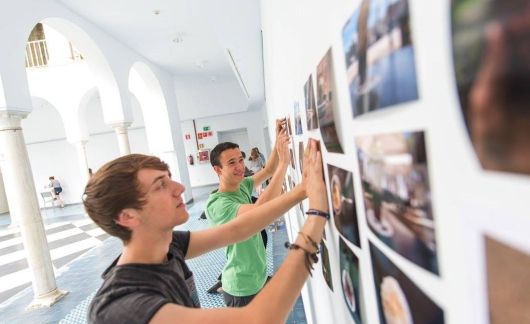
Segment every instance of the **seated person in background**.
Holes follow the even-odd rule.
[[[229,222],[264,203],[280,195],[283,181],[289,162],[289,153],[288,148],[289,138],[285,130],[285,119],[276,121],[276,149],[265,169],[261,169],[250,177],[244,177],[244,160],[237,144],[227,142],[218,144],[211,152],[210,159],[212,165],[219,178],[219,189],[208,197],[206,208],[206,216],[212,226],[218,226]],[[262,237],[258,233],[245,241],[230,245],[226,249],[226,255],[227,261],[222,273],[223,295],[226,306],[239,307],[247,305],[263,287],[267,279],[267,270],[266,253]],[[252,190],[272,175],[272,180],[266,191],[263,192],[254,204],[252,200]]]
[[[52,190],[54,195],[54,200],[57,200],[59,203],[61,208],[64,208],[64,202],[62,198],[61,193],[63,191],[62,187],[60,183],[54,176],[50,176],[49,178],[49,182],[48,187],[53,189]]]
[[[318,261],[317,250],[327,218],[329,218],[327,196],[323,180],[321,158],[315,142],[311,142],[306,158],[308,172],[300,184],[291,191],[238,217],[227,224],[204,230],[191,232],[173,231],[175,226],[185,223],[189,217],[182,196],[185,188],[179,183],[171,180],[168,166],[157,158],[138,154],[123,156],[104,165],[97,171],[86,186],[83,201],[87,214],[106,232],[121,239],[124,245],[122,253],[103,274],[104,281],[89,307],[88,319],[90,323],[168,323],[172,322],[189,323],[250,323],[258,320],[264,323],[279,323],[285,321],[305,282],[314,262]],[[271,281],[249,305],[243,308],[200,309],[193,276],[183,259],[192,258],[224,246],[245,240],[303,199],[309,196],[309,215],[282,266]]]

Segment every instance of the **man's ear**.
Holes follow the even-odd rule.
[[[218,176],[220,176],[222,168],[223,167],[219,166],[216,165],[212,168],[214,168],[214,170]]]
[[[121,210],[117,218],[116,223],[120,225],[129,229],[131,229],[138,225],[139,221],[138,222],[137,214],[135,210],[131,208],[127,208],[122,210]]]

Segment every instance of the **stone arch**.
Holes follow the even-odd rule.
[[[143,115],[145,125],[148,144],[151,152],[158,152],[173,151],[174,149],[171,133],[170,125],[168,121],[167,104],[159,80],[149,66],[141,62],[136,62],[131,68],[129,76],[129,89],[137,99],[140,105]]]
[[[90,35],[77,25],[64,18],[45,18],[41,22],[50,26],[59,32],[80,50],[86,58],[86,62],[96,81],[96,86],[100,96],[103,108],[104,119],[107,124],[111,124],[117,121],[130,121],[132,117],[126,85],[120,85],[116,78],[115,64],[110,65],[107,56],[112,54],[103,52],[103,50],[95,40]]]

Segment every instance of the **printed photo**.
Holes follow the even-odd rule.
[[[296,135],[300,135],[303,133],[302,126],[302,121],[300,109],[300,103],[297,101],[295,101],[294,106],[294,111],[295,129],[295,133]]]
[[[529,273],[530,265],[530,255],[498,241],[491,237],[485,236],[485,244],[487,283],[490,323],[494,324],[509,323],[529,323],[530,321],[530,287],[530,277]]]
[[[318,122],[317,112],[313,84],[312,75],[310,75],[304,87],[305,106],[306,112],[307,130],[311,130],[315,129],[319,127]]]
[[[299,144],[299,151],[298,149],[299,155],[299,160],[300,172],[303,176],[303,163],[304,149],[304,145],[303,141],[300,141]]]
[[[423,132],[407,132],[376,135],[356,138],[364,201],[365,213],[368,226],[371,230],[381,241],[401,255],[419,266],[435,274],[439,275],[435,234],[435,225],[432,210],[427,158],[425,143],[425,137]]]
[[[530,110],[530,2],[526,0],[493,0],[489,1],[469,0],[452,0],[452,30],[453,58],[456,83],[461,109],[474,150],[483,168],[489,170],[526,174],[530,174]]]
[[[208,149],[204,149],[206,150],[201,150],[197,153],[198,157],[199,164],[200,163],[207,163],[211,160],[209,158],[210,150]]]
[[[341,283],[344,299],[354,322],[358,324],[362,323],[361,316],[360,282],[359,261],[353,252],[348,246],[343,239],[339,237],[340,270],[341,276]]]
[[[337,230],[350,242],[360,247],[360,242],[356,207],[354,199],[353,182],[353,177],[352,172],[328,164],[329,188],[332,206],[331,210]]]
[[[347,73],[353,116],[355,117],[369,112],[418,99],[415,58],[410,21],[408,0],[363,0],[359,9],[355,11],[342,30],[343,48],[345,55]]]
[[[444,315],[443,310],[426,295],[378,249],[370,242],[370,249],[374,281],[379,313],[380,321],[385,324],[404,323],[410,324],[417,323],[440,324],[444,324]]]
[[[292,130],[291,123],[291,119],[289,115],[285,116],[285,117],[287,129],[287,133],[290,137],[291,136],[293,135]]]
[[[323,240],[320,244],[321,258],[322,270],[323,276],[325,280],[327,285],[332,292],[333,290],[333,283],[330,265],[329,255],[328,250]]]
[[[294,155],[293,149],[291,148],[289,148],[290,158],[290,164],[293,170],[297,169],[296,168],[295,160]]]
[[[332,52],[330,48],[324,57],[320,62],[317,67],[317,113],[319,121],[320,129],[324,143],[328,152],[343,153],[342,149],[335,125],[334,115],[334,111],[336,104],[336,100],[334,100],[334,94],[335,90],[333,74]]]

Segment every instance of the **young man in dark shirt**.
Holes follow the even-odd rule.
[[[89,310],[89,323],[114,323],[118,322],[137,323],[165,323],[178,321],[184,323],[214,322],[219,323],[246,323],[253,322],[276,323],[285,321],[308,275],[310,265],[316,261],[316,246],[320,242],[322,233],[328,214],[327,197],[322,175],[321,155],[312,141],[310,147],[306,151],[307,171],[301,184],[291,191],[241,215],[229,223],[213,228],[192,232],[172,231],[175,226],[185,223],[189,217],[182,198],[184,187],[179,183],[172,180],[167,165],[155,157],[136,154],[121,157],[106,164],[92,177],[86,187],[83,201],[88,215],[106,232],[121,239],[124,244],[122,253],[104,273],[104,282],[94,298]],[[184,260],[245,239],[256,233],[307,196],[314,214],[309,216],[284,263],[271,281],[248,306],[240,308],[200,309],[192,276]]]

